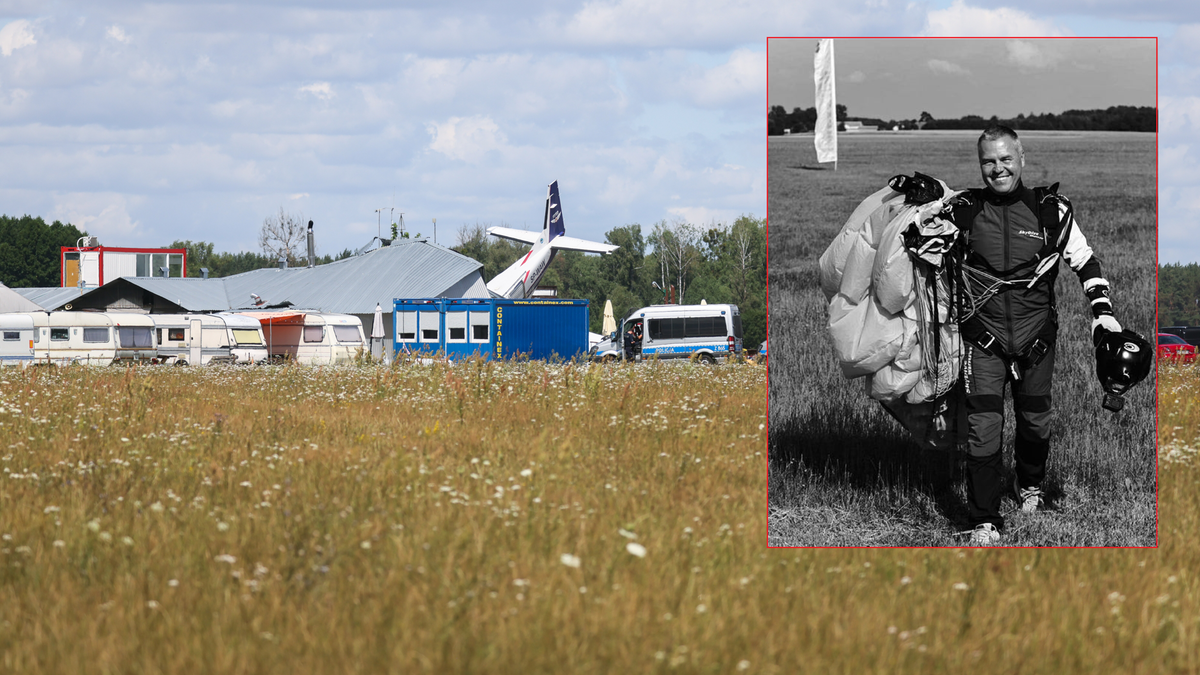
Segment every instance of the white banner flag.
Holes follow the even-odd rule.
[[[817,120],[815,130],[815,145],[818,162],[837,162],[837,132],[834,51],[833,39],[823,39],[818,41],[814,61],[814,77],[816,89],[816,106]]]

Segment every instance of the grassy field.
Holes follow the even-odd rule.
[[[1162,543],[1156,550],[770,549],[765,546],[763,368],[754,365],[566,367],[533,363],[345,369],[67,369],[0,372],[0,538],[0,669],[6,672],[165,673],[661,672],[668,673],[1192,672],[1200,663],[1199,493],[1200,382],[1191,368],[1163,373]]]
[[[953,546],[961,543],[965,517],[965,486],[958,454],[922,452],[876,402],[868,400],[860,381],[845,381],[837,366],[826,331],[826,303],[818,285],[817,260],[855,206],[895,174],[922,171],[961,189],[980,184],[973,133],[842,135],[838,169],[816,164],[811,137],[772,137],[769,148],[769,296],[771,356],[769,385],[770,453],[770,544],[781,546]],[[1153,377],[1129,392],[1125,410],[1116,415],[1102,409],[1089,336],[1090,314],[1076,276],[1064,267],[1057,286],[1060,327],[1054,391],[1055,433],[1046,485],[1053,511],[1029,516],[1018,512],[1009,517],[1006,546],[1154,546],[1156,535]],[[1155,327],[1155,146],[1152,134],[1023,133],[1027,162],[1023,178],[1029,186],[1061,181],[1060,191],[1072,199],[1081,228],[1103,261],[1105,277],[1111,281],[1116,314],[1124,325],[1150,337]],[[1013,420],[1008,402],[1005,451],[1011,466]]]

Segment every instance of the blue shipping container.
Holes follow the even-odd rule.
[[[518,355],[535,359],[569,359],[586,356],[588,349],[589,301],[568,299],[426,298],[426,299],[394,299],[394,348],[397,353],[406,352],[441,353],[450,358],[480,356],[490,359],[507,359]]]

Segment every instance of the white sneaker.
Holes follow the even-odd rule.
[[[1043,493],[1039,487],[1021,488],[1014,483],[1014,489],[1020,510],[1026,513],[1033,513],[1039,510],[1043,507]]]
[[[975,527],[970,536],[970,545],[975,546],[990,546],[999,542],[1000,536],[999,530],[991,523],[985,522]]]

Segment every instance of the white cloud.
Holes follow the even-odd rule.
[[[970,70],[957,64],[943,60],[937,59],[932,59],[927,62],[927,66],[933,73],[960,76],[970,76]]]
[[[107,28],[106,35],[116,41],[125,44],[129,44],[131,40],[125,32],[124,29],[119,26],[114,25]]]
[[[1060,36],[1070,34],[1057,27],[1053,22],[1034,18],[1022,11],[1004,7],[993,9],[967,6],[962,0],[955,0],[949,8],[929,11],[923,34],[933,36],[989,36],[993,37],[1012,36]]]
[[[427,130],[433,137],[429,148],[450,158],[474,164],[480,162],[488,152],[503,149],[507,144],[507,137],[489,116],[472,116],[467,118],[452,117],[441,123],[435,122],[427,125]]]
[[[1195,132],[1200,131],[1200,97],[1194,96],[1160,96],[1159,102],[1160,106],[1159,117],[1160,131],[1163,135],[1170,136],[1178,133]]]
[[[1056,53],[1053,48],[1045,44],[1036,44],[1021,40],[1007,42],[1007,57],[1009,62],[1023,69],[1045,69],[1053,66],[1061,60],[1060,54]]]
[[[328,82],[318,82],[312,84],[306,85],[299,88],[300,92],[310,94],[319,99],[324,100],[328,100],[333,97],[332,85]]]
[[[725,105],[755,96],[760,96],[765,91],[766,81],[766,60],[765,53],[743,49],[734,50],[726,62],[684,80],[683,86],[692,101],[701,106],[710,107]]]
[[[865,74],[859,70],[854,71],[848,76],[847,81],[851,83],[857,84],[862,83],[866,80]]]
[[[70,223],[94,236],[102,237],[102,243],[111,246],[129,245],[129,240],[139,234],[140,224],[132,219],[127,210],[131,201],[141,201],[122,194],[112,193],[72,193],[54,196],[53,219]]]
[[[9,23],[0,30],[0,52],[5,56],[11,56],[14,51],[23,47],[35,44],[37,41],[32,32],[30,22],[26,20],[17,20]]]
[[[297,193],[288,195],[288,200],[297,200],[310,197],[310,194],[306,192],[304,193]]]

